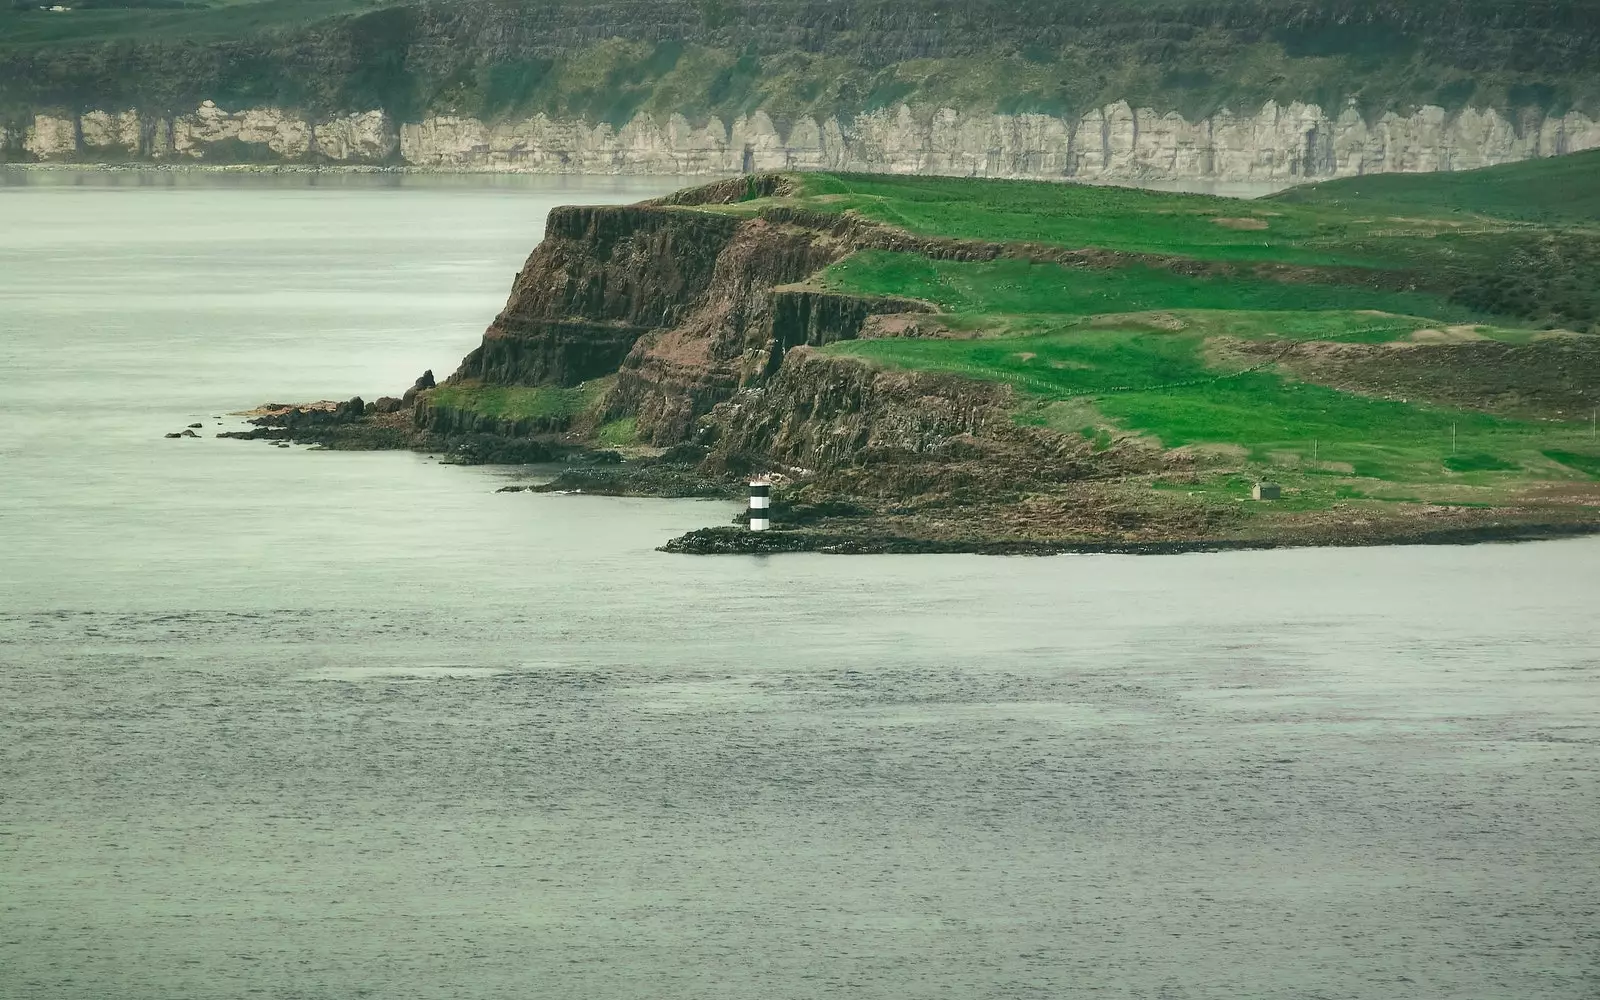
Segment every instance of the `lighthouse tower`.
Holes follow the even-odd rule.
[[[769,513],[771,484],[769,480],[763,477],[750,480],[749,519],[749,530],[754,531],[768,530],[770,526]]]

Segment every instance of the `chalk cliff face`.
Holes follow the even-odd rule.
[[[340,163],[377,163],[391,158],[398,142],[393,124],[381,110],[317,121],[274,108],[252,109],[229,113],[207,100],[194,113],[168,118],[144,115],[132,110],[119,112],[93,111],[73,117],[37,115],[23,137],[23,149],[38,160],[104,160],[145,159],[158,161],[245,162],[285,162],[319,160]]]
[[[1408,115],[1389,112],[1370,122],[1352,108],[1332,114],[1313,104],[1266,104],[1252,115],[1222,112],[1198,121],[1117,102],[1075,119],[1035,114],[972,114],[902,105],[841,120],[801,118],[782,129],[763,111],[727,123],[715,118],[697,126],[676,113],[663,121],[643,113],[621,127],[545,117],[493,123],[445,114],[398,124],[381,110],[317,120],[275,107],[228,112],[208,100],[191,114],[163,119],[130,111],[36,116],[20,140],[27,157],[38,160],[136,159],[169,162],[292,162],[381,163],[447,170],[561,173],[720,175],[745,171],[822,169],[1050,179],[1287,183],[1370,173],[1467,169],[1600,147],[1600,123],[1574,110],[1561,116],[1525,115],[1512,119],[1495,110],[1422,108]]]

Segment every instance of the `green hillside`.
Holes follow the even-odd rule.
[[[1018,422],[1081,435],[1103,447],[1127,436],[1169,447],[1227,447],[1331,503],[1341,489],[1438,490],[1455,483],[1491,491],[1542,478],[1587,480],[1596,461],[1589,414],[1600,396],[1600,267],[1557,273],[1544,269],[1551,256],[1516,263],[1510,258],[1557,246],[1576,260],[1600,259],[1600,237],[1582,208],[1600,192],[1596,156],[1581,155],[1477,172],[1342,182],[1255,202],[1100,187],[922,178],[804,175],[784,201],[827,213],[849,213],[922,235],[1005,242],[1013,248],[995,260],[936,259],[916,251],[860,250],[811,279],[814,286],[835,293],[913,297],[937,308],[931,336],[856,339],[832,344],[824,352],[891,368],[946,372],[1016,388]],[[1510,276],[1528,278],[1527,297],[1484,298],[1483,289]],[[757,212],[771,202],[758,200],[730,210]],[[1570,210],[1555,212],[1552,190]]]
[[[1511,6],[1499,0],[1443,4],[1428,0],[1108,0],[1019,4],[1003,0],[777,0],[761,3],[733,0],[462,0],[391,3],[356,0],[81,0],[68,12],[51,13],[30,0],[0,11],[0,116],[38,108],[137,107],[150,111],[187,110],[204,97],[228,106],[274,104],[328,112],[384,108],[399,119],[439,110],[491,118],[536,113],[619,122],[643,111],[729,118],[761,108],[781,122],[803,115],[848,115],[905,102],[980,112],[1076,114],[1119,100],[1199,118],[1224,108],[1255,110],[1269,99],[1341,108],[1352,101],[1367,115],[1427,104],[1560,114],[1573,107],[1600,114],[1600,20],[1594,0],[1566,0]]]
[[[1313,186],[1317,190],[1349,190],[1348,197],[1279,198],[1251,201],[1083,185],[867,175],[803,175],[793,202],[826,213],[849,212],[915,233],[1006,242],[1030,242],[1213,262],[1235,268],[1225,292],[1199,274],[1184,282],[1170,273],[1162,279],[1198,305],[1242,293],[1258,269],[1271,285],[1247,293],[1271,309],[1271,299],[1306,297],[1340,308],[1373,308],[1426,315],[1445,322],[1500,316],[1524,322],[1586,329],[1600,319],[1600,235],[1589,226],[1581,207],[1600,198],[1600,155],[1581,154],[1480,171],[1393,177],[1415,197],[1397,198],[1381,183],[1376,196],[1364,196],[1366,179]],[[898,282],[924,280],[914,275],[868,275],[859,263],[853,278],[881,291],[892,291]],[[1284,267],[1310,268],[1312,281],[1291,293],[1267,271]],[[1496,210],[1496,217],[1454,211],[1459,191]],[[1551,215],[1552,189],[1574,208],[1570,214]],[[1092,294],[1108,296],[1133,280],[1123,274]],[[879,260],[871,271],[912,265]],[[1003,282],[986,281],[992,295]],[[946,273],[946,283],[968,280]]]
[[[393,5],[379,0],[116,0],[104,2],[77,0],[68,12],[41,11],[40,4],[18,2],[0,9],[0,47],[18,50],[67,47],[84,43],[172,41],[176,40],[215,41],[248,39],[269,32],[292,32],[326,24],[336,18]]]
[[[1435,175],[1382,174],[1309,184],[1291,188],[1268,199],[1275,204],[1305,206],[1338,206],[1396,214],[1473,214],[1533,222],[1600,223],[1600,150],[1592,150],[1544,160],[1507,164],[1481,170]]]

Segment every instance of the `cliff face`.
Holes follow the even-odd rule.
[[[903,461],[935,456],[947,458],[960,451],[976,452],[975,439],[987,430],[1013,433],[1006,408],[1008,389],[935,374],[883,371],[851,359],[821,356],[802,347],[792,351],[773,378],[759,388],[750,388],[718,406],[713,414],[717,453],[726,460],[744,455],[809,469],[828,469],[866,462]]]
[[[653,330],[678,326],[705,296],[723,249],[733,238],[739,222],[710,214],[643,206],[557,208],[550,213],[545,237],[517,277],[506,306],[490,326],[480,347],[467,357],[454,377],[503,384],[571,386],[613,372],[641,338]]]
[[[490,123],[472,117],[440,115],[398,124],[382,109],[320,118],[273,107],[227,112],[209,100],[191,114],[161,117],[132,110],[36,115],[9,143],[24,158],[44,161],[277,162],[386,163],[438,169],[549,173],[717,175],[754,171],[816,169],[1079,180],[1252,182],[1280,184],[1374,173],[1467,169],[1600,147],[1600,122],[1575,110],[1559,115],[1530,111],[1513,115],[1469,108],[1451,114],[1435,105],[1367,120],[1353,106],[1333,113],[1313,104],[1266,104],[1249,114],[1220,111],[1199,120],[1117,102],[1079,116],[981,113],[903,105],[847,117],[798,118],[782,129],[762,110],[726,123],[714,117],[696,128],[684,115],[637,115],[621,126],[544,116]]]
[[[705,207],[786,193],[792,179],[763,175],[728,180],[640,206],[566,207],[551,212],[545,237],[518,276],[506,305],[449,381],[453,384],[572,387],[614,375],[585,413],[583,429],[629,417],[642,444],[706,443],[731,468],[756,455],[809,469],[880,454],[915,462],[961,437],[966,448],[1007,450],[1006,460],[987,462],[988,468],[1057,469],[1059,436],[1038,436],[990,416],[1001,407],[1000,390],[927,374],[887,373],[809,349],[859,337],[950,336],[924,302],[884,295],[844,294],[805,283],[808,278],[858,249],[902,251],[938,260],[979,262],[1007,258],[1103,270],[1133,265],[1198,278],[1344,283],[1369,289],[1455,294],[1460,277],[1342,266],[1200,260],[1179,256],[918,235],[851,214],[827,214],[781,200],[754,213],[723,212]],[[554,426],[499,428],[481,421],[457,424],[423,414],[420,425],[453,432],[524,434]],[[1351,370],[1339,379],[1380,383],[1383,373]],[[1513,380],[1519,386],[1551,381],[1530,369]],[[1486,356],[1513,356],[1493,345]],[[1387,346],[1373,356],[1400,357]]]
[[[838,471],[873,463],[877,469],[862,489],[920,492],[967,482],[993,493],[996,468],[1016,480],[1019,469],[1036,468],[1049,479],[1081,473],[1075,456],[1060,454],[1064,439],[1016,427],[1007,416],[1010,389],[943,375],[881,371],[847,358],[824,357],[809,348],[872,333],[876,317],[914,318],[929,308],[916,300],[837,294],[793,285],[855,249],[875,245],[916,246],[938,256],[993,256],[999,245],[926,240],[832,217],[818,217],[816,226],[798,225],[793,211],[739,218],[660,204],[555,209],[544,240],[529,258],[504,309],[446,384],[569,386],[614,373],[617,377],[602,406],[602,418],[634,417],[641,442],[665,446],[696,441],[711,446],[713,464],[732,467],[773,462]],[[426,392],[418,396],[415,423],[435,433],[521,435],[559,428],[533,419],[519,423],[436,410]],[[736,197],[743,183],[701,190]]]
[[[171,117],[151,116],[130,109],[119,112],[93,111],[68,117],[38,115],[21,136],[21,150],[38,160],[99,161],[148,160],[152,161],[275,162],[316,161],[351,163],[375,163],[391,159],[398,148],[393,125],[383,111],[344,115],[318,121],[272,108],[252,109],[229,113],[207,100],[191,114]]]
[[[665,446],[692,439],[699,419],[741,391],[764,384],[781,370],[788,351],[856,337],[871,316],[924,311],[922,303],[892,298],[860,298],[782,287],[809,276],[881,235],[871,227],[794,225],[778,212],[766,218],[742,218],[658,204],[650,205],[560,208],[550,214],[545,238],[519,273],[506,306],[447,383],[570,386],[616,372],[616,382],[603,406],[607,417],[635,416],[641,439]],[[744,183],[701,189],[736,198]]]
[[[678,327],[659,330],[640,340],[621,368],[612,404],[612,412],[636,414],[640,436],[651,443],[670,444],[688,438],[697,419],[739,388],[765,376],[773,356],[782,350],[774,341],[772,288],[804,279],[845,254],[850,246],[830,235],[755,219],[743,222],[719,255],[707,293]]]
[[[541,117],[492,125],[470,118],[441,117],[401,127],[400,158],[411,164],[459,169],[694,174],[765,170],[839,170],[997,177],[1291,182],[1377,172],[1467,169],[1600,146],[1600,124],[1584,114],[1503,116],[1500,112],[1468,109],[1452,115],[1436,105],[1407,114],[1388,113],[1369,123],[1353,107],[1331,114],[1313,104],[1266,104],[1253,114],[1220,112],[1192,122],[1181,115],[1117,102],[1079,117],[966,113],[949,108],[915,109],[905,104],[848,118],[800,119],[782,133],[763,111],[726,125],[715,119],[696,129],[680,114],[661,122],[643,115],[618,128]]]
[[[1600,145],[1600,11],[1594,0],[1460,0],[1107,0],[1041,3],[983,0],[570,0],[557,3],[438,0],[328,8],[308,22],[304,5],[245,2],[124,11],[42,11],[29,3],[0,13],[0,156],[27,159],[386,163],[445,169],[620,173],[722,174],[764,170],[871,170],[1009,177],[1287,182],[1374,172],[1468,168]]]

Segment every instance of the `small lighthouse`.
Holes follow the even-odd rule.
[[[770,526],[769,515],[771,482],[764,477],[750,480],[749,519],[749,530],[754,531],[768,530]]]

